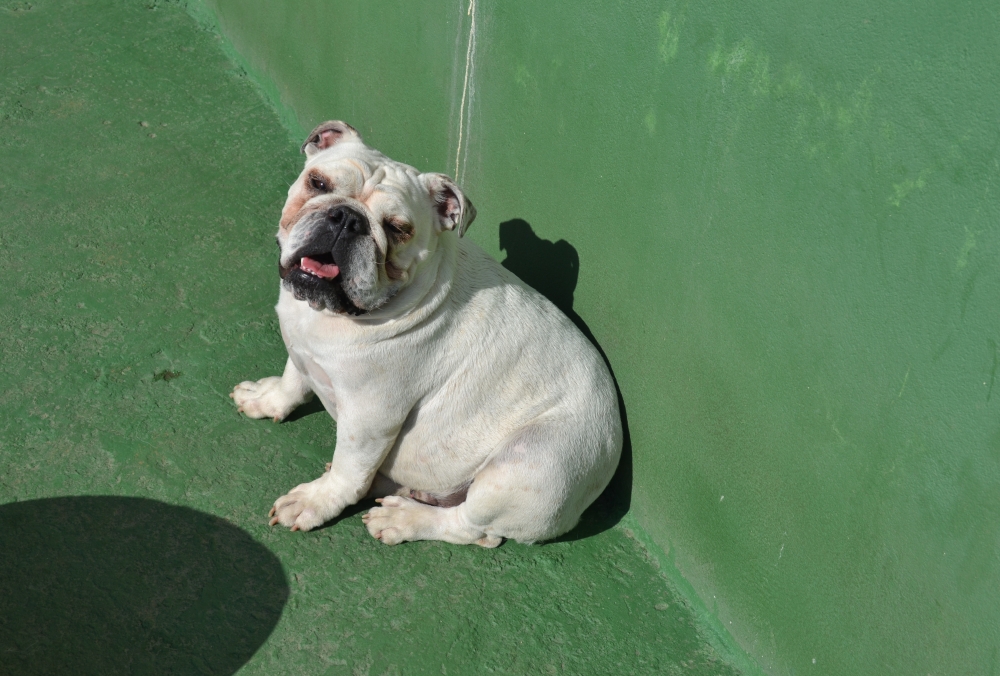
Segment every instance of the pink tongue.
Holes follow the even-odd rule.
[[[318,277],[330,279],[335,278],[339,273],[339,267],[333,264],[323,264],[304,256],[301,260],[300,267],[305,270],[310,272]]]

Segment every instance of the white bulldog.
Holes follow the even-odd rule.
[[[333,120],[316,127],[303,146],[306,167],[288,193],[279,228],[281,290],[276,310],[289,357],[282,376],[238,384],[231,395],[247,417],[282,419],[316,394],[338,425],[333,461],[319,479],[297,486],[273,504],[271,521],[296,530],[314,529],[368,495],[381,504],[362,517],[370,533],[385,544],[426,539],[494,547],[509,537],[528,544],[567,533],[610,481],[622,451],[622,429],[613,379],[596,349],[558,309],[462,236],[476,215],[474,207],[452,180],[442,174],[422,173],[365,145],[355,129]]]

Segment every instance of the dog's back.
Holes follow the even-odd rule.
[[[534,517],[531,526],[511,524],[500,534],[526,542],[554,537],[574,526],[583,510],[599,495],[612,476],[621,452],[622,434],[614,383],[599,353],[563,313],[468,240],[457,240],[453,285],[441,321],[447,324],[432,332],[443,339],[434,349],[429,391],[419,403],[380,471],[401,485],[425,492],[446,494],[473,481],[470,498],[486,480],[516,483],[512,491],[491,496],[492,509],[502,510],[514,501]]]

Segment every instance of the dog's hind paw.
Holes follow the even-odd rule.
[[[399,496],[388,496],[375,501],[381,504],[361,517],[368,531],[376,539],[388,545],[393,545],[408,541],[423,540],[442,540],[456,544],[476,544],[488,548],[499,546],[503,541],[502,537],[485,533],[482,529],[472,526],[462,526],[454,510],[462,508],[444,508],[427,505],[410,498]]]
[[[394,545],[402,542],[423,539],[429,539],[426,532],[436,519],[438,509],[421,503],[409,498],[397,496],[388,496],[375,500],[382,505],[374,508],[361,517],[368,531],[374,538],[388,545]]]

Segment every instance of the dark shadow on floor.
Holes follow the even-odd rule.
[[[324,530],[328,528],[336,526],[342,522],[358,514],[366,512],[378,506],[374,498],[367,498],[366,496],[353,505],[348,505],[339,515],[317,527],[312,531]],[[275,528],[280,528],[280,526],[275,526]]]
[[[593,505],[583,514],[580,524],[571,532],[561,537],[557,541],[573,540],[597,534],[618,523],[630,508],[632,484],[632,450],[626,408],[613,369],[605,353],[584,321],[573,309],[574,293],[579,275],[579,257],[574,247],[564,240],[553,242],[539,238],[528,223],[521,219],[513,219],[499,224],[499,247],[507,254],[502,265],[545,296],[566,314],[596,348],[607,365],[615,384],[624,435],[622,455],[616,472],[607,488]]]
[[[43,499],[0,505],[0,674],[36,675],[47,674],[233,674],[246,663],[271,633],[290,593],[280,561],[247,533],[219,517],[147,499],[97,496]]]
[[[301,419],[312,414],[321,412],[325,413],[326,410],[322,402],[319,398],[314,396],[310,401],[293,410],[283,422],[288,423]]]

